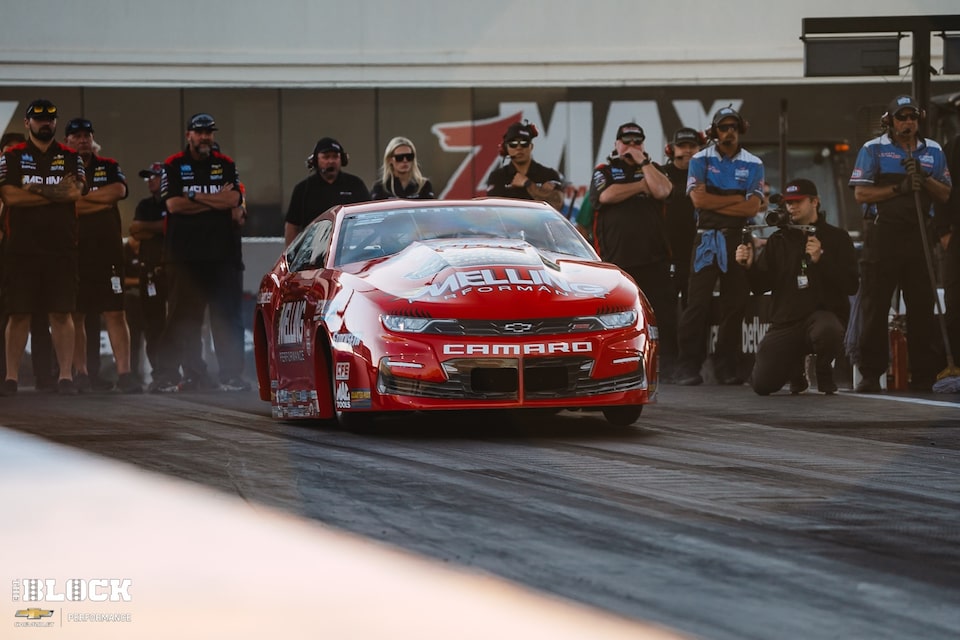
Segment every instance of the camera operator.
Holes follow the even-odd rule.
[[[893,293],[897,285],[901,288],[906,306],[907,344],[911,389],[930,391],[942,364],[933,339],[937,334],[934,297],[926,264],[925,251],[919,221],[921,216],[926,220],[932,202],[947,202],[951,189],[951,180],[943,150],[937,142],[922,137],[918,132],[925,113],[910,95],[901,95],[893,99],[881,119],[886,133],[865,143],[859,152],[849,183],[853,187],[856,200],[862,205],[865,219],[864,230],[862,304],[862,330],[859,341],[860,357],[859,368],[862,378],[855,391],[862,393],[875,393],[881,390],[879,377],[887,371],[889,356],[888,331],[888,314]],[[919,196],[919,213],[915,196]]]
[[[833,378],[832,361],[841,354],[844,331],[849,318],[849,296],[854,295],[858,287],[858,266],[852,241],[846,231],[830,225],[819,209],[820,201],[815,183],[805,179],[795,179],[786,186],[783,197],[785,209],[777,208],[767,213],[766,222],[779,227],[755,258],[752,244],[740,244],[736,250],[736,260],[748,270],[747,276],[754,294],[772,291],[771,323],[758,348],[751,384],[757,394],[766,395],[778,390],[802,368],[805,355],[813,352],[817,357],[816,371],[818,391],[830,395],[838,390]]]

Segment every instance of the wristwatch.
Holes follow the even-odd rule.
[[[195,201],[196,197],[196,191],[192,189],[188,191],[186,195],[189,200],[194,201]]]

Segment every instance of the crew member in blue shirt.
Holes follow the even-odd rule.
[[[692,156],[688,170],[687,191],[695,207],[698,220],[698,234],[688,286],[689,301],[679,323],[679,356],[675,383],[683,385],[697,385],[703,382],[700,370],[706,358],[714,287],[720,280],[720,320],[714,371],[718,382],[722,384],[740,385],[745,381],[741,372],[743,315],[750,291],[745,268],[735,261],[736,248],[741,242],[743,228],[760,210],[763,199],[764,168],[761,160],[740,145],[740,136],[746,132],[748,125],[738,111],[729,106],[716,111],[709,134],[716,142]]]
[[[906,305],[910,388],[930,391],[942,361],[933,340],[938,335],[934,307],[933,289],[927,270],[919,223],[920,217],[928,217],[933,202],[946,202],[950,196],[951,182],[944,152],[938,143],[918,134],[924,112],[910,95],[901,95],[892,100],[881,120],[886,130],[881,136],[866,142],[859,152],[849,183],[863,209],[865,220],[864,246],[861,261],[861,302],[862,322],[859,342],[861,379],[855,389],[859,393],[875,393],[881,390],[879,378],[888,369],[888,313],[893,292],[899,285]],[[920,196],[920,213],[915,202],[915,192]]]

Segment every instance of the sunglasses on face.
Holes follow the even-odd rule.
[[[33,106],[30,111],[30,117],[35,117],[39,116],[44,115],[51,117],[55,117],[57,113],[57,108],[54,106]]]
[[[415,159],[415,154],[411,152],[411,153],[394,154],[393,157],[397,162],[411,162]]]
[[[917,121],[920,115],[915,112],[910,112],[906,113],[897,113],[894,117],[899,121],[908,121],[906,120]]]
[[[515,149],[518,148],[528,148],[531,144],[531,142],[527,140],[512,140],[507,143],[508,147]]]
[[[622,143],[628,146],[639,146],[643,144],[645,138],[641,137],[628,136],[620,139]]]
[[[738,128],[738,124],[734,124],[723,124],[717,125],[717,130],[721,132],[727,132],[735,130]]]

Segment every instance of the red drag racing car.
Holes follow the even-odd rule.
[[[603,263],[574,227],[547,204],[507,199],[480,199],[467,201],[385,201],[336,207],[320,215],[293,241],[260,284],[254,321],[255,351],[260,398],[271,401],[274,417],[366,421],[381,412],[442,410],[593,408],[617,425],[630,425],[639,417],[644,404],[656,401],[658,366],[657,329],[652,309],[633,281],[614,265]]]

